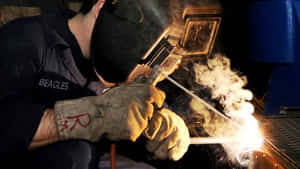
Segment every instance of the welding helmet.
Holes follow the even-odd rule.
[[[97,18],[93,32],[91,42],[91,59],[96,72],[105,80],[109,82],[117,83],[126,81],[128,76],[155,41],[169,24],[167,13],[166,4],[162,5],[158,4],[159,0],[121,0],[117,1],[107,0],[106,1]]]

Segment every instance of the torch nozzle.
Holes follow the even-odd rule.
[[[161,66],[157,65],[155,65],[152,69],[150,74],[148,78],[147,77],[147,82],[148,84],[152,84],[152,85],[156,86],[156,85],[158,82],[160,78],[161,74],[162,71]]]

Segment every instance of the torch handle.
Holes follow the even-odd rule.
[[[156,85],[158,82],[160,78],[161,74],[161,67],[159,65],[155,65],[152,69],[150,74],[148,78],[147,79],[147,83],[152,85],[155,86],[156,86]]]

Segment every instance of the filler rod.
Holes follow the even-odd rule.
[[[162,71],[161,72],[161,73],[165,78],[178,87],[184,91],[189,95],[203,104],[208,108],[222,117],[227,120],[228,120],[238,126],[237,124],[233,122],[230,118],[226,116],[222,113],[209,104],[205,101],[193,93],[189,90],[187,89],[183,86],[167,75]]]
[[[232,142],[232,140],[228,138],[214,137],[191,137],[190,140],[190,144],[193,145],[208,144],[221,144],[228,143]]]

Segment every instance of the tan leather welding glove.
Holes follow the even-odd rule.
[[[155,156],[160,159],[166,159],[168,158],[175,161],[179,160],[185,154],[188,149],[190,142],[190,137],[188,129],[183,120],[178,115],[173,112],[165,108],[159,111],[155,111],[149,125],[145,130],[144,134],[149,140],[146,145],[147,150],[154,153]]]
[[[92,141],[97,141],[101,136],[105,135],[112,140],[122,140],[120,139],[135,141],[142,133],[148,125],[148,120],[152,117],[154,108],[152,104],[156,104],[159,108],[163,104],[165,97],[165,93],[149,84],[134,82],[129,84],[125,84],[112,88],[102,95],[98,96],[80,98],[80,99],[60,101],[55,104],[54,114],[59,136],[61,140],[70,139],[84,139]]]

